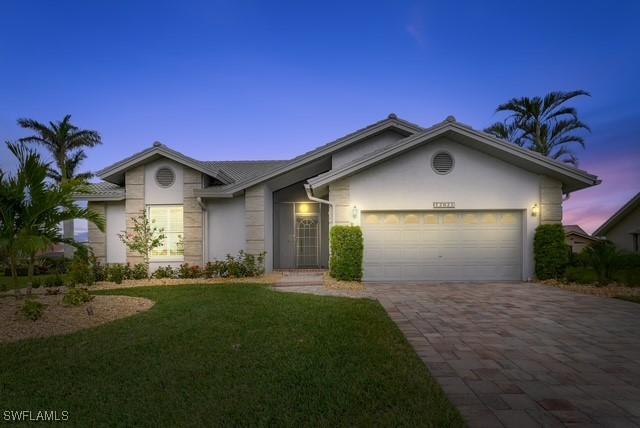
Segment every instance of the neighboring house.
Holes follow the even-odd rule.
[[[570,246],[573,253],[579,253],[586,247],[593,242],[597,241],[598,239],[590,235],[579,226],[577,225],[563,225],[564,229],[566,238],[566,243]]]
[[[107,216],[106,235],[90,226],[89,239],[97,257],[106,263],[139,262],[141,257],[128,253],[116,235],[132,225],[130,218],[146,210],[158,226],[163,227],[169,239],[152,256],[152,266],[183,263],[200,264],[243,250],[251,254],[266,252],[266,270],[326,267],[329,259],[328,238],[331,225],[361,225],[364,233],[364,278],[371,281],[526,280],[534,276],[532,244],[536,227],[543,223],[561,223],[563,195],[598,184],[597,177],[456,122],[453,116],[427,129],[390,115],[385,119],[290,160],[268,161],[207,161],[190,158],[159,143],[96,173],[104,181],[93,186],[93,194],[78,197],[89,201],[89,207]],[[211,158],[214,152],[201,154],[202,159]]]
[[[594,232],[595,236],[608,239],[614,243],[618,249],[633,252],[639,252],[640,220],[640,191],[621,208],[616,212],[602,225]]]

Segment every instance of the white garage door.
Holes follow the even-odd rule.
[[[519,211],[391,212],[366,212],[362,213],[364,239],[364,278],[368,281],[462,281],[520,280],[522,269],[522,215]]]

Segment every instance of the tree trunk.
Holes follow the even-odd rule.
[[[17,262],[15,254],[11,254],[9,259],[11,271],[12,281],[12,285],[14,289],[14,293],[18,296],[18,286],[17,265],[16,267]]]
[[[27,292],[27,296],[31,295],[32,291],[33,281],[34,272],[35,258],[35,253],[31,253],[29,259],[28,271]]]

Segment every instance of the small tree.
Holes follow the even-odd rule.
[[[132,233],[124,232],[118,235],[120,239],[130,251],[140,254],[143,258],[147,273],[147,278],[150,278],[149,261],[150,255],[153,250],[163,245],[166,236],[163,229],[154,226],[144,210],[142,214],[137,217],[132,218],[133,224]]]

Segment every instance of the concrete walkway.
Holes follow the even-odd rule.
[[[378,300],[408,339],[453,403],[457,406],[472,427],[589,426],[640,427],[640,304],[573,293],[547,286],[522,283],[500,284],[370,284],[366,292],[346,294],[350,297],[372,297]],[[282,291],[317,292],[321,294],[346,295],[317,287],[293,287]]]

